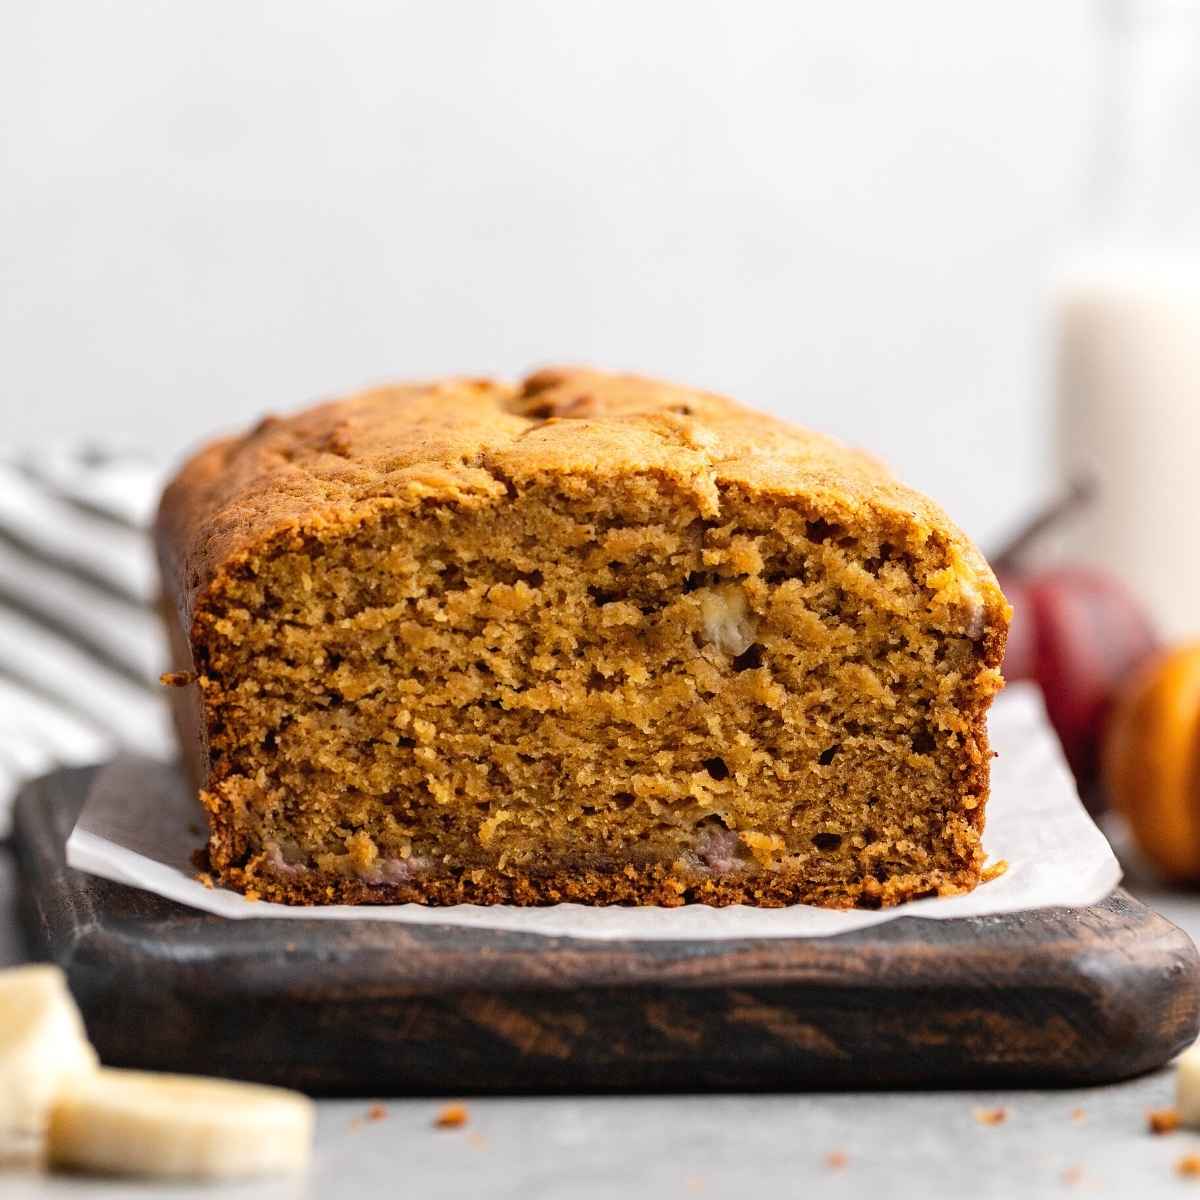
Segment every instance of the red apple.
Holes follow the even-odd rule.
[[[1015,611],[1003,668],[1006,679],[1031,679],[1041,685],[1049,715],[1085,799],[1091,798],[1098,771],[1100,745],[1106,720],[1117,688],[1159,645],[1149,618],[1129,590],[1114,577],[1089,568],[1064,566],[1023,574],[1001,573],[1000,583]]]

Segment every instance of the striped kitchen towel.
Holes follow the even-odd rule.
[[[101,762],[123,749],[168,758],[175,754],[159,674],[166,669],[167,654],[156,610],[157,580],[148,531],[165,472],[142,455],[87,449],[50,449],[28,454],[0,456],[0,838],[9,833],[13,798],[23,781],[59,766]]]

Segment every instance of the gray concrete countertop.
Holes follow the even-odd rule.
[[[1200,1134],[1149,1135],[1145,1113],[1171,1103],[1173,1083],[1169,1069],[1120,1085],[1073,1090],[466,1099],[470,1120],[460,1130],[434,1128],[442,1100],[371,1098],[320,1102],[315,1165],[306,1177],[276,1182],[166,1188],[159,1184],[12,1173],[0,1175],[2,1200],[139,1200],[167,1195],[292,1200],[349,1197],[424,1200],[458,1197],[534,1200],[641,1200],[742,1200],[749,1197],[1027,1198],[1068,1195],[1125,1197],[1200,1196],[1200,1178],[1182,1178],[1175,1165],[1184,1154],[1200,1153]],[[10,852],[0,849],[0,965],[22,961],[24,955],[13,909],[18,879]],[[1142,896],[1195,937],[1200,934],[1200,897],[1140,892]],[[1007,1117],[1001,1124],[981,1124],[975,1110],[1003,1108]]]

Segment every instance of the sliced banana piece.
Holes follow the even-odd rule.
[[[1176,1110],[1181,1124],[1193,1129],[1200,1128],[1200,1041],[1185,1051],[1178,1060],[1176,1074]]]
[[[46,1132],[52,1104],[62,1090],[97,1069],[97,1058],[87,1039],[81,1016],[67,987],[64,973],[55,966],[36,965],[0,970],[0,1163],[35,1164],[44,1157]]]
[[[49,1157],[53,1164],[107,1173],[180,1178],[213,1178],[261,1175],[302,1170],[309,1163],[315,1108],[305,1096],[286,1090],[225,1080],[102,1068],[62,1094],[52,1110],[49,1134]]]

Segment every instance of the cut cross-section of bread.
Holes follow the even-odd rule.
[[[934,504],[896,482],[876,460],[713,395],[630,377],[563,369],[538,373],[516,388],[478,379],[379,389],[283,419],[268,418],[247,436],[209,446],[189,461],[163,497],[157,535],[177,654],[180,729],[210,821],[209,864],[220,880],[255,895],[295,903],[706,903],[876,905],[970,889],[978,882],[988,776],[987,709],[998,687],[1009,609],[986,562]]]

